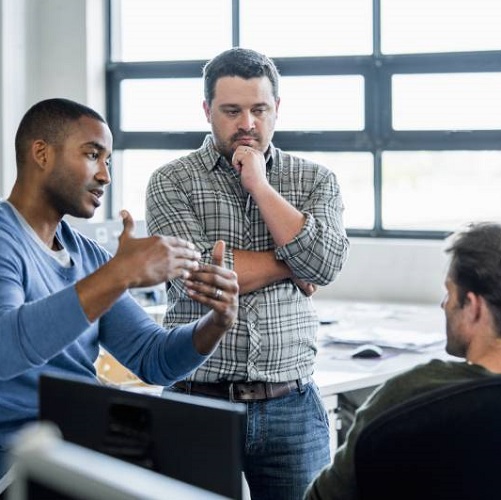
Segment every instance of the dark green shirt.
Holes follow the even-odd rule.
[[[357,498],[354,468],[354,454],[355,444],[362,429],[377,416],[392,407],[421,394],[451,384],[461,383],[488,376],[497,375],[478,365],[472,365],[465,362],[457,362],[437,360],[433,360],[426,364],[420,365],[402,374],[391,379],[374,391],[364,404],[357,410],[354,422],[347,435],[345,443],[337,450],[332,464],[325,468],[309,487],[305,494],[305,499],[312,500],[349,500]]]

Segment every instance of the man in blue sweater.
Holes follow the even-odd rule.
[[[112,144],[112,135],[104,119],[92,109],[67,99],[50,99],[35,104],[22,119],[16,135],[17,180],[8,199],[0,204],[0,493],[8,483],[6,456],[10,439],[24,424],[37,418],[38,409],[37,392],[38,380],[42,373],[69,374],[96,379],[94,363],[102,346],[144,381],[167,386],[184,378],[207,359],[236,318],[238,303],[238,286],[235,272],[223,267],[224,241],[216,242],[213,264],[202,264],[193,244],[180,238],[156,236],[145,238],[133,238],[134,223],[129,213],[122,211],[123,229],[116,254],[113,258],[96,243],[74,230],[62,219],[64,215],[91,218],[110,179],[109,166]],[[150,286],[175,279],[183,278],[190,298],[204,305],[208,312],[198,321],[166,331],[152,320],[127,292],[130,287]]]

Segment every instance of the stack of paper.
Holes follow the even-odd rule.
[[[368,343],[375,344],[382,347],[389,347],[398,349],[419,350],[445,341],[444,333],[414,331],[410,330],[393,329],[384,327],[375,327],[373,328],[355,328],[351,329],[335,328],[329,328],[325,333],[325,338],[332,342],[350,344],[363,344]]]

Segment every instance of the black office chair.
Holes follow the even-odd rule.
[[[370,423],[361,433],[355,447],[355,470],[360,500],[470,500],[501,499],[501,375],[445,387],[417,397],[389,410]]]

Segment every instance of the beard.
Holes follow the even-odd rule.
[[[239,141],[245,139],[249,140],[250,139],[257,143],[256,146],[250,146],[261,151],[264,153],[268,148],[268,144],[264,145],[262,143],[262,136],[255,132],[239,132],[233,135],[227,140],[222,140],[217,131],[213,131],[212,135],[213,135],[215,147],[220,154],[225,157],[230,164]]]
[[[446,334],[447,340],[445,349],[448,354],[458,357],[463,358],[466,356],[467,348],[458,330],[458,328],[454,325],[454,321],[446,318]]]
[[[96,208],[92,202],[85,202],[85,198],[90,196],[89,191],[91,187],[87,186],[80,188],[75,187],[76,181],[63,175],[64,176],[55,176],[53,182],[46,187],[46,195],[50,200],[51,204],[61,217],[68,215],[79,218],[91,218],[94,214]]]

